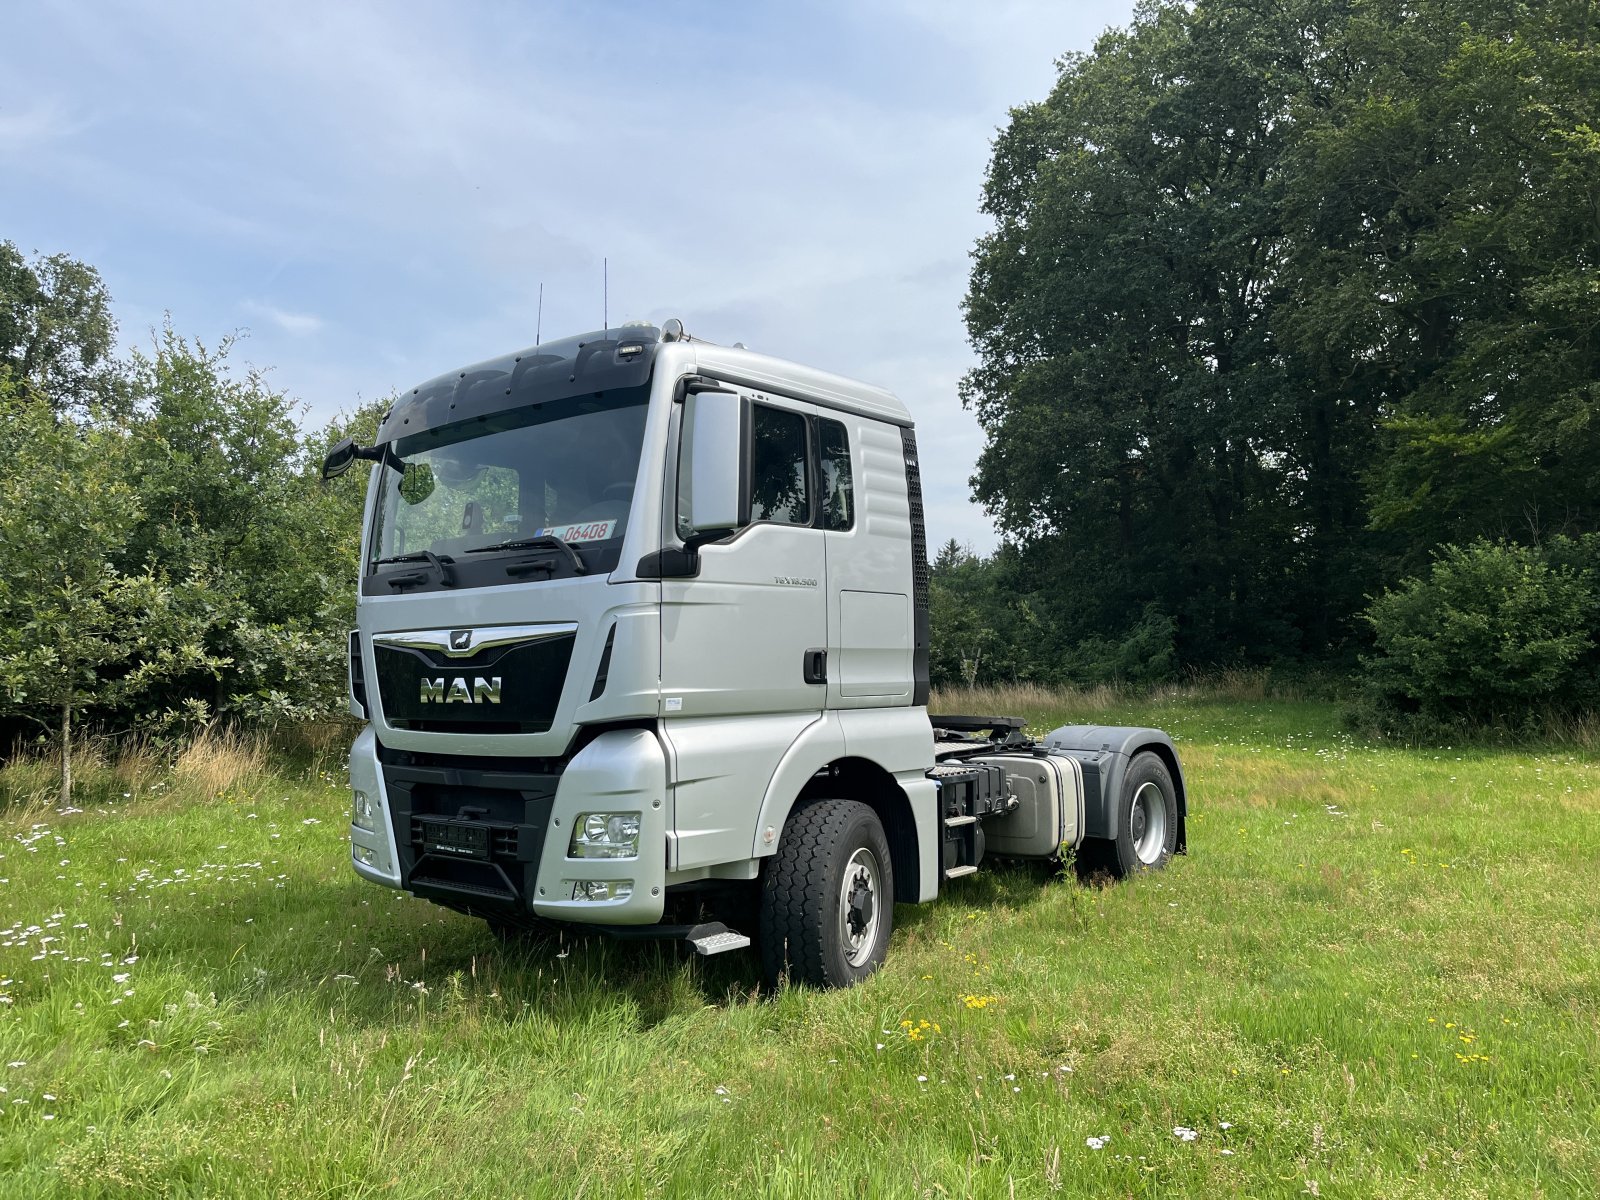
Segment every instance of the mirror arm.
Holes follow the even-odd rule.
[[[728,392],[732,393],[736,390],[708,377],[697,375],[688,375],[679,379],[674,391],[673,402],[681,405],[688,396],[710,391]]]

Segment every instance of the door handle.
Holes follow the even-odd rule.
[[[827,683],[827,649],[809,649],[804,653],[803,664],[803,672],[804,682],[809,685],[822,685]]]

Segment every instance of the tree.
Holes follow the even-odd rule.
[[[133,369],[139,409],[130,426],[130,450],[144,514],[133,530],[119,561],[129,568],[147,563],[174,579],[206,578],[208,590],[178,596],[195,628],[202,628],[207,656],[232,663],[226,676],[201,668],[190,680],[174,681],[165,710],[180,714],[185,697],[206,697],[206,714],[258,719],[319,716],[343,704],[344,629],[348,627],[355,547],[359,540],[359,484],[325,489],[320,485],[321,439],[300,434],[294,403],[254,368],[235,373],[229,360],[236,342],[226,338],[213,349],[167,328],[160,332],[153,353],[135,353]]]
[[[1363,637],[1363,596],[1425,562],[1438,545],[1483,534],[1527,539],[1596,528],[1600,518],[1600,122],[1593,99],[1600,58],[1590,43],[1590,7],[1465,0],[1146,1],[1128,30],[1108,32],[1091,55],[1069,57],[1049,98],[1017,109],[996,142],[983,200],[995,229],[978,243],[965,315],[980,361],[962,387],[987,436],[972,485],[1038,576],[1043,618],[1070,644],[1163,645],[1170,620],[1177,662],[1188,665],[1340,653]]]
[[[21,394],[45,402],[61,413],[83,418],[92,407],[121,407],[126,401],[126,386],[113,356],[116,327],[110,312],[110,297],[97,270],[62,254],[27,260],[11,241],[0,242],[0,364],[7,368]]]
[[[60,803],[67,807],[72,796],[74,732],[80,712],[92,705],[110,707],[124,703],[176,673],[220,667],[172,621],[171,588],[151,569],[124,575],[112,561],[141,516],[139,500],[127,476],[127,444],[119,427],[95,424],[84,428],[58,422],[47,406],[21,399],[10,385],[0,399],[4,433],[0,437],[0,708],[56,729],[60,754]]]
[[[1437,545],[1486,535],[1534,540],[1562,531],[1595,529],[1600,519],[1600,192],[1600,115],[1594,100],[1600,62],[1590,42],[1590,3],[1535,5],[1474,0],[1379,0],[1356,9],[1337,46],[1345,80],[1320,109],[1305,112],[1287,170],[1286,204],[1298,244],[1289,270],[1296,301],[1283,341],[1295,352],[1318,363],[1334,395],[1371,398],[1380,434],[1368,472],[1372,518],[1392,571],[1419,569]]]
[[[1074,637],[1126,636],[1151,604],[1174,617],[1182,659],[1203,662],[1295,652],[1306,644],[1300,614],[1337,602],[1314,589],[1310,564],[1325,552],[1309,498],[1314,474],[1348,473],[1342,462],[1312,463],[1301,454],[1310,383],[1278,350],[1272,326],[1284,299],[1277,272],[1287,244],[1281,221],[1282,160],[1294,98],[1315,86],[1319,32],[1340,6],[1307,2],[1267,8],[1223,0],[1205,5],[1145,4],[1130,31],[1107,33],[1091,56],[1067,58],[1049,99],[1017,109],[996,143],[983,203],[996,228],[979,243],[965,312],[981,364],[965,379],[963,397],[985,427],[987,441],[973,481],[976,495],[1023,546],[1049,545],[1057,607]]]

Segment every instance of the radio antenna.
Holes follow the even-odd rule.
[[[536,323],[536,349],[542,341],[542,312],[543,282],[541,281],[539,288],[538,305]]]
[[[608,259],[603,258],[603,330],[609,329],[608,316]]]

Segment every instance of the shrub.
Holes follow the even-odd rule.
[[[1593,571],[1585,565],[1592,544],[1560,539],[1544,548],[1481,540],[1464,547],[1450,546],[1438,553],[1426,578],[1412,577],[1372,601],[1364,616],[1374,635],[1375,653],[1364,657],[1363,715],[1388,732],[1422,737],[1484,726],[1533,733],[1550,717],[1569,717],[1596,704],[1595,645],[1590,633],[1600,609]]]

